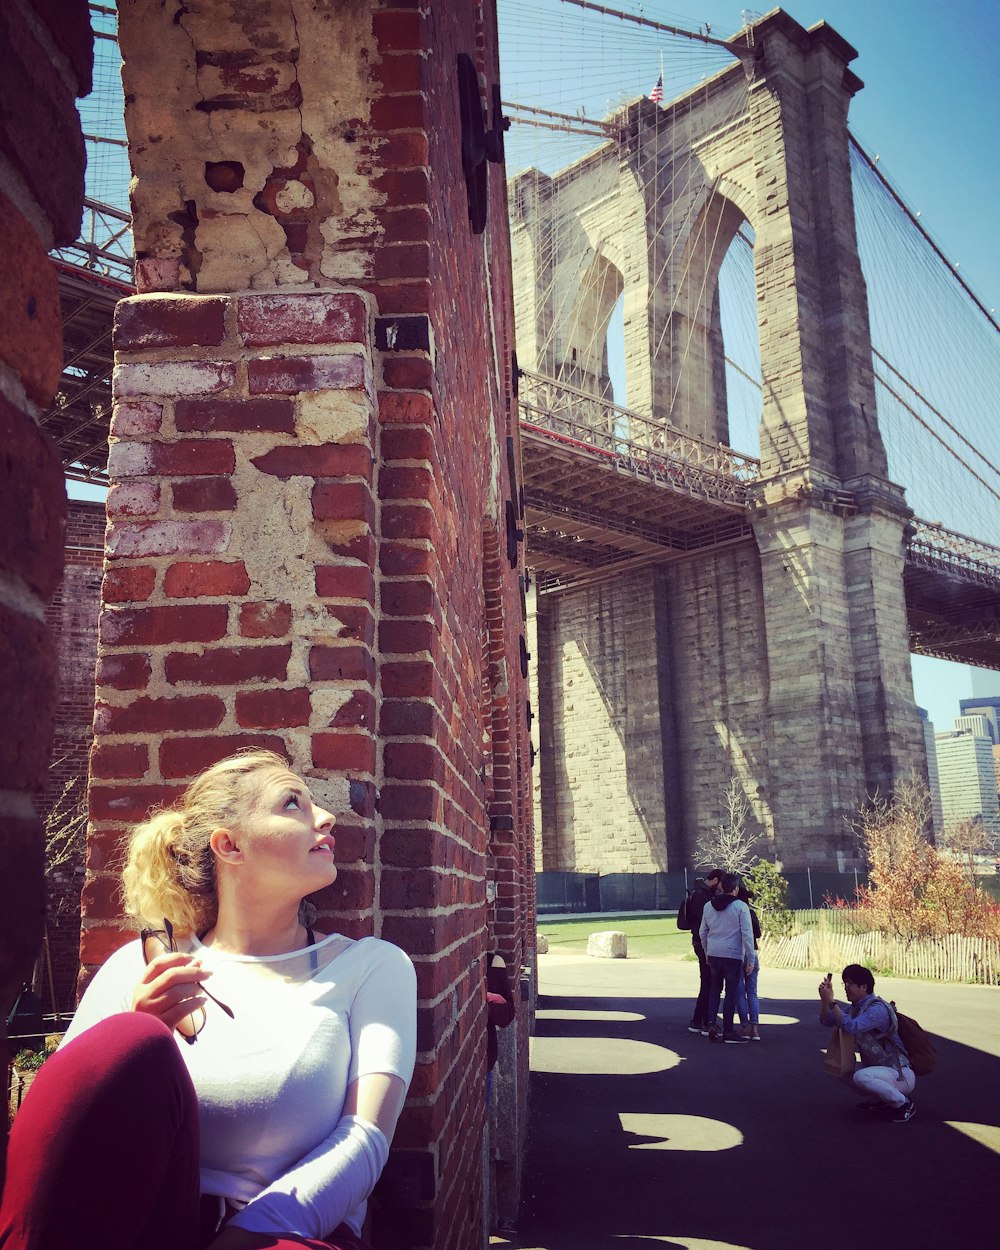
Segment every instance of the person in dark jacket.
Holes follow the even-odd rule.
[[[739,981],[744,971],[752,972],[755,961],[754,942],[749,907],[737,897],[741,881],[738,875],[726,872],[722,875],[719,891],[704,908],[699,932],[712,972],[712,980],[709,1004],[709,1040],[730,1043],[748,1043],[750,1038],[734,1030],[733,1023]],[[725,989],[723,1008],[723,1029],[720,1037],[715,1020],[724,983]]]
[[[721,869],[713,868],[701,879],[696,880],[695,887],[688,900],[687,909],[693,949],[699,963],[700,983],[699,993],[688,1029],[693,1033],[708,1034],[709,1025],[714,1019],[710,1020],[708,1010],[711,982],[711,972],[699,932],[705,906],[717,891],[722,873]]]

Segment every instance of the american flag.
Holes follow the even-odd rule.
[[[650,93],[648,98],[655,103],[660,103],[663,99],[663,79],[661,74],[658,78],[654,87]]]

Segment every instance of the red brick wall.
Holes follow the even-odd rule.
[[[371,5],[336,12],[336,22],[356,21],[357,64],[338,67],[338,85],[360,66],[366,87],[343,120],[329,115],[339,87],[323,97],[326,117],[354,165],[323,169],[320,145],[301,142],[301,167],[275,169],[252,207],[280,222],[288,247],[257,282],[297,277],[272,295],[220,290],[221,274],[241,274],[244,260],[216,230],[222,190],[205,191],[201,152],[170,138],[192,199],[167,214],[171,196],[139,154],[136,241],[174,240],[175,260],[143,259],[139,277],[147,294],[119,305],[107,573],[104,583],[91,806],[95,828],[84,900],[83,958],[93,966],[126,937],[115,897],[119,833],[213,759],[249,742],[283,749],[338,818],[339,881],[321,902],[329,928],[380,934],[410,952],[418,971],[418,1064],[373,1214],[373,1245],[468,1250],[482,1238],[486,950],[496,942],[517,981],[522,964],[533,969],[533,918],[521,560],[516,532],[508,559],[507,502],[516,506],[517,425],[511,386],[512,304],[502,166],[491,166],[488,229],[477,236],[468,225],[455,58],[466,51],[483,71],[483,89],[497,80],[495,22],[470,5]],[[250,179],[264,157],[255,143],[260,100],[241,89],[224,97],[232,160]],[[129,32],[126,11],[121,16],[128,91],[138,99],[165,67],[176,32],[164,29],[159,65],[142,61],[150,32]],[[523,1136],[528,1017],[522,1012],[504,1081],[516,1093],[515,1136]],[[306,74],[267,104],[305,118],[313,105]],[[219,65],[233,31],[198,28]],[[177,65],[179,94],[189,90],[187,35]],[[255,230],[277,240],[269,223],[251,214]],[[276,38],[292,40],[295,32],[275,18]]]
[[[60,461],[49,439],[39,430],[38,419],[55,391],[63,362],[57,280],[47,256],[50,247],[75,239],[81,218],[85,153],[74,98],[89,91],[92,46],[86,2],[73,0],[60,4],[20,0],[0,6],[0,214],[4,225],[0,274],[0,602],[0,695],[9,723],[18,727],[0,743],[0,995],[0,1019],[6,1019],[6,1006],[31,968],[42,935],[43,913],[42,832],[31,799],[44,785],[54,718],[56,665],[43,611],[60,578],[65,497]]]

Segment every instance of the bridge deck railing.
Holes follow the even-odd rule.
[[[962,574],[964,578],[978,581],[987,586],[1000,585],[1000,548],[965,534],[949,530],[938,524],[916,518],[912,521],[913,531],[908,543],[908,558],[927,567],[951,569]]]
[[[649,418],[563,382],[526,370],[520,371],[519,402],[522,419],[564,441],[606,457],[617,469],[716,499],[747,505],[749,488],[760,476],[760,462],[731,448],[687,435],[662,421]]]

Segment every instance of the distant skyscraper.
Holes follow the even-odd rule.
[[[1000,744],[1000,694],[990,696],[982,695],[967,699],[960,700],[960,718],[956,722],[956,728],[960,728],[959,721],[971,717],[980,717],[985,719],[989,726],[989,735],[993,744]]]
[[[933,722],[929,721],[927,710],[917,707],[922,722],[929,788],[932,805],[932,820],[935,834],[940,834],[943,830],[943,821],[934,729]]]
[[[935,741],[943,823],[945,827],[965,819],[980,819],[988,836],[994,838],[1000,835],[1000,806],[993,755],[993,744],[983,717],[965,718],[972,722],[969,729],[936,734]]]

